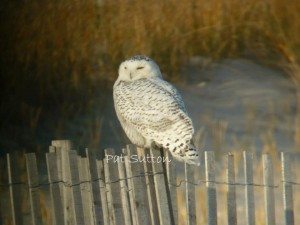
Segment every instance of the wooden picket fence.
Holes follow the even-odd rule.
[[[121,224],[128,225],[179,225],[178,216],[181,205],[177,202],[176,189],[181,185],[185,185],[185,193],[186,225],[196,225],[196,217],[200,214],[196,210],[195,185],[206,185],[206,216],[208,225],[218,225],[216,185],[220,183],[227,186],[227,225],[237,225],[237,216],[236,185],[243,185],[245,193],[245,216],[247,225],[255,225],[254,186],[260,186],[264,189],[265,203],[265,225],[276,225],[274,197],[274,187],[272,157],[267,154],[263,154],[263,184],[253,184],[253,157],[251,153],[243,152],[244,176],[244,183],[237,183],[236,178],[234,160],[234,154],[226,155],[227,177],[225,182],[218,182],[215,178],[215,165],[214,152],[208,151],[204,152],[205,170],[205,180],[196,180],[194,174],[198,167],[185,164],[185,179],[178,182],[176,171],[176,164],[168,153],[162,157],[161,151],[155,150],[138,149],[131,145],[122,150],[122,156],[117,156],[113,149],[105,149],[105,157],[101,160],[96,158],[92,153],[87,150],[85,157],[80,156],[73,150],[71,142],[67,140],[53,141],[46,156],[48,183],[40,183],[35,153],[25,154],[26,162],[27,180],[25,184],[28,188],[30,204],[31,224],[36,225],[45,224],[41,211],[39,189],[43,186],[49,186],[51,219],[53,225],[117,225]],[[15,225],[24,224],[21,213],[21,208],[19,197],[23,183],[19,180],[12,158],[7,154],[8,183],[11,217],[11,224]],[[281,153],[282,179],[284,214],[284,221],[286,225],[294,225],[293,192],[293,182],[291,176],[291,166],[288,153]],[[163,163],[164,156],[169,158]]]

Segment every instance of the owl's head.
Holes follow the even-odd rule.
[[[119,67],[119,73],[118,80],[126,81],[128,82],[136,80],[143,78],[162,77],[160,70],[157,64],[151,59],[146,56],[140,55],[136,55],[122,62]]]

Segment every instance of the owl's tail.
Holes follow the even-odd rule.
[[[180,161],[186,162],[186,163],[198,166],[200,166],[200,159],[199,152],[193,144],[190,143],[186,145],[184,149],[183,147],[180,151],[175,151],[173,152],[171,151],[173,157]]]

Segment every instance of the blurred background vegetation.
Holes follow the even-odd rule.
[[[33,0],[29,1],[13,0],[3,0],[0,4],[0,55],[1,87],[0,122],[0,151],[7,152],[14,150],[34,151],[39,152],[44,146],[48,146],[51,139],[60,138],[67,138],[72,127],[66,128],[66,121],[93,110],[96,104],[100,111],[105,108],[107,103],[105,99],[110,98],[113,83],[117,76],[118,65],[124,58],[137,54],[149,55],[157,61],[168,80],[176,83],[180,79],[184,79],[180,74],[180,69],[190,57],[197,56],[209,57],[216,61],[225,58],[249,58],[266,65],[286,70],[296,85],[300,79],[300,0],[285,1],[275,0],[250,0],[246,1],[236,0],[208,0],[168,0],[164,1],[156,0],[143,1],[127,0],[111,1],[73,0]],[[76,135],[84,140],[86,145],[98,146],[100,137],[101,115],[95,113],[85,125],[86,129],[78,131]],[[93,96],[99,96],[96,101]]]

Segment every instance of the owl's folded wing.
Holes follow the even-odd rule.
[[[115,105],[117,111],[126,121],[131,123],[136,129],[143,133],[146,130],[160,131],[163,130],[171,129],[173,124],[180,120],[187,120],[187,126],[192,126],[190,119],[186,114],[185,109],[180,96],[176,97],[168,90],[152,81],[146,80],[129,89],[128,87],[115,91],[114,96],[116,104]]]

